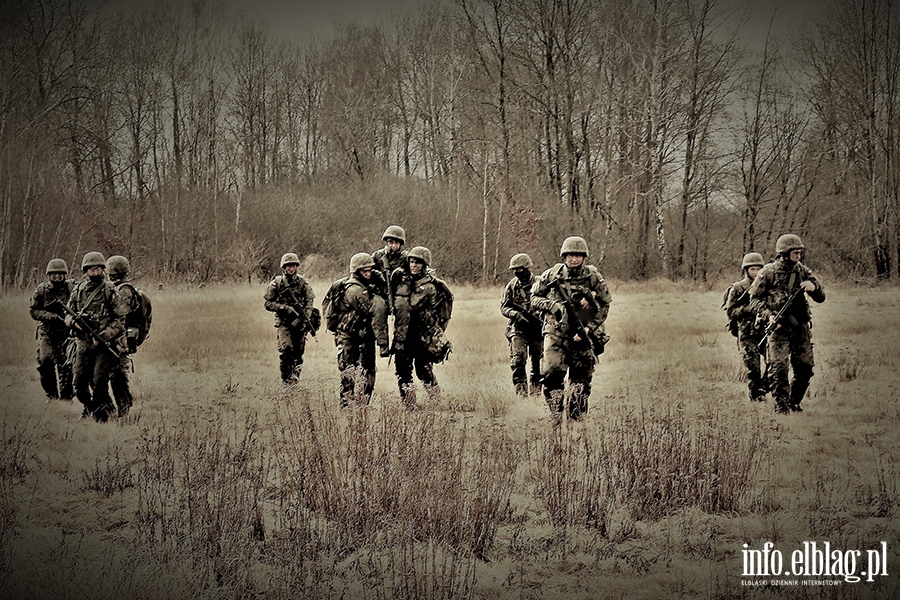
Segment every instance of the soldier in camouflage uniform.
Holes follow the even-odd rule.
[[[506,331],[506,336],[509,341],[510,351],[510,367],[512,371],[512,380],[517,394],[524,396],[528,394],[528,365],[530,356],[530,378],[532,394],[539,394],[541,390],[540,367],[542,348],[541,319],[531,311],[531,291],[535,278],[531,270],[533,262],[527,253],[518,253],[511,258],[509,268],[515,275],[507,284],[501,302],[500,311],[509,321]]]
[[[761,354],[758,346],[763,336],[763,329],[757,321],[755,312],[751,309],[749,291],[752,284],[765,262],[761,254],[753,252],[743,256],[742,265],[743,279],[732,284],[728,291],[724,305],[731,327],[736,328],[739,351],[747,373],[750,399],[756,402],[765,402],[767,390],[766,377],[761,370]]]
[[[386,245],[372,252],[372,258],[375,264],[372,281],[381,287],[377,295],[385,299],[385,304],[376,303],[374,320],[377,328],[383,326],[388,329],[388,315],[394,315],[394,327],[398,327],[397,318],[401,319],[399,327],[404,328],[408,327],[408,322],[403,322],[409,315],[408,307],[404,307],[399,311],[395,310],[396,299],[393,294],[390,280],[393,272],[399,268],[406,269],[408,253],[401,249],[406,240],[405,230],[401,227],[396,225],[387,226],[382,238]],[[390,355],[390,351],[383,350],[379,353],[382,357]],[[406,301],[402,298],[401,303]]]
[[[343,284],[343,296],[334,301],[341,304],[341,317],[334,335],[337,348],[337,361],[341,376],[340,402],[342,407],[347,407],[355,397],[359,403],[368,404],[374,388],[376,375],[375,354],[376,332],[373,326],[378,300],[384,306],[383,298],[374,294],[372,278],[373,269],[376,265],[369,254],[362,252],[353,255],[350,260],[350,276]],[[382,329],[382,339],[377,340],[380,347],[387,348],[387,331]],[[362,382],[362,389],[357,391],[357,382]]]
[[[71,400],[73,396],[72,373],[71,365],[67,359],[67,349],[69,340],[63,305],[67,305],[74,287],[74,280],[67,279],[68,269],[64,259],[54,258],[49,261],[46,271],[49,281],[39,284],[32,297],[30,307],[30,316],[39,323],[37,333],[38,346],[37,359],[40,382],[48,400],[55,399]]]
[[[127,342],[128,320],[140,301],[137,291],[127,280],[130,269],[130,264],[126,256],[114,255],[107,260],[106,267],[107,274],[122,302],[129,307],[125,325],[126,329],[126,348],[120,355],[120,360],[110,373],[110,384],[112,396],[116,404],[118,416],[126,416],[133,404],[133,395],[130,388],[130,371],[133,369],[131,355],[134,351]]]
[[[776,242],[777,257],[775,261],[764,266],[755,279],[750,289],[751,306],[760,322],[775,327],[768,339],[766,359],[776,414],[784,414],[802,411],[801,404],[813,375],[814,360],[811,336],[811,312],[806,295],[818,303],[825,302],[824,288],[811,271],[800,262],[805,248],[797,234],[784,234]],[[799,293],[789,305],[780,322],[776,322],[776,315],[795,292]],[[789,369],[793,369],[793,381],[789,383]]]
[[[443,360],[450,348],[442,332],[447,323],[441,323],[438,308],[440,299],[434,271],[428,268],[432,261],[431,252],[426,247],[418,246],[409,250],[407,267],[399,267],[392,274],[391,279],[394,295],[397,300],[396,308],[397,312],[408,311],[408,315],[399,315],[395,323],[394,350],[396,358],[396,373],[401,399],[412,410],[416,405],[415,385],[413,381],[413,369],[430,397],[435,397],[440,391],[433,369],[434,362]]]
[[[585,264],[589,249],[583,237],[572,236],[564,240],[560,253],[563,263],[558,263],[543,273],[534,284],[532,291],[531,308],[543,315],[543,348],[542,375],[543,391],[553,417],[557,420],[562,417],[565,381],[567,371],[570,385],[569,417],[576,421],[587,413],[593,373],[598,354],[602,353],[608,338],[605,332],[605,323],[611,302],[611,296],[603,277],[594,266]],[[570,298],[575,319],[570,318],[565,302],[566,295]],[[575,320],[584,325],[589,339],[585,339],[578,324]]]
[[[264,296],[266,310],[275,313],[276,338],[280,362],[280,373],[283,384],[288,385],[297,381],[302,369],[307,332],[315,336],[321,314],[313,306],[315,295],[307,280],[297,273],[299,266],[299,257],[294,253],[285,253],[280,264],[284,274],[275,277],[268,286]]]
[[[76,351],[73,373],[76,396],[84,407],[82,417],[92,416],[98,422],[106,422],[114,411],[109,392],[109,381],[112,370],[118,365],[119,357],[112,353],[125,352],[125,318],[130,308],[117,293],[114,285],[104,275],[106,260],[100,252],[89,252],[83,257],[82,268],[87,277],[75,286],[68,305],[73,312],[82,316],[87,323],[109,347],[102,344],[78,324],[71,315],[67,315],[66,322],[76,339]]]

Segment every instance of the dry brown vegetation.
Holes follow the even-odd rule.
[[[280,388],[271,322],[257,285],[172,289],[154,293],[154,330],[136,359],[136,405],[127,418],[104,425],[80,419],[77,404],[44,403],[34,367],[33,331],[25,295],[0,299],[0,370],[5,397],[0,433],[0,597],[131,598],[701,598],[810,597],[896,597],[900,592],[892,561],[888,578],[828,588],[763,589],[741,586],[741,544],[759,548],[767,539],[790,551],[805,540],[830,541],[834,548],[866,550],[886,541],[892,557],[898,542],[898,362],[894,339],[900,320],[900,296],[896,289],[830,289],[828,302],[814,308],[817,368],[804,414],[777,419],[768,407],[748,402],[733,338],[724,330],[719,294],[662,284],[613,284],[614,303],[608,326],[612,339],[598,369],[588,419],[552,428],[542,399],[518,399],[512,392],[497,288],[460,288],[449,333],[456,350],[437,370],[443,396],[412,414],[401,408],[391,367],[382,359],[373,405],[339,410],[334,345],[324,330],[309,346],[301,385]]]

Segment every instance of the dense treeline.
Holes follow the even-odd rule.
[[[413,243],[427,243],[444,275],[478,282],[505,278],[507,257],[516,250],[534,253],[539,266],[554,259],[560,240],[570,233],[584,234],[606,274],[623,278],[669,277],[702,280],[733,270],[743,251],[758,250],[770,257],[776,236],[789,230],[807,239],[820,269],[857,277],[897,277],[900,223],[900,7],[894,0],[830,0],[817,20],[789,46],[774,38],[748,40],[741,16],[722,0],[452,0],[367,25],[343,24],[327,37],[292,40],[209,1],[157,3],[119,15],[76,0],[26,0],[0,3],[0,277],[4,289],[30,284],[52,255],[76,261],[88,250],[127,254],[145,275],[198,280],[263,277],[284,250],[319,257],[306,265],[330,275],[355,251],[374,249],[386,224],[403,224]]]

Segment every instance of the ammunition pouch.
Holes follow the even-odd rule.
[[[609,342],[610,336],[602,331],[598,331],[591,335],[591,340],[592,346],[594,353],[598,356],[604,353],[605,349],[605,345]]]
[[[452,345],[446,336],[442,328],[435,326],[430,337],[426,340],[425,349],[427,357],[431,362],[440,363],[444,362],[452,351]]]
[[[134,354],[136,352],[137,348],[141,341],[141,331],[137,328],[131,327],[127,327],[125,331],[125,340],[127,348],[127,352],[130,354]]]

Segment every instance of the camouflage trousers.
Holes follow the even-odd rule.
[[[531,341],[525,336],[518,333],[513,333],[509,336],[510,356],[510,366],[512,373],[512,381],[517,393],[523,395],[528,394],[528,378],[530,365],[530,372],[531,394],[540,393],[541,385],[541,360],[543,353],[543,343],[542,339]]]
[[[416,335],[413,339],[407,339],[404,350],[397,352],[395,356],[395,368],[401,399],[407,407],[411,409],[415,407],[416,401],[415,385],[413,381],[413,370],[418,379],[422,382],[425,389],[431,398],[440,392],[439,388],[433,369],[433,362],[429,359],[424,342],[421,342]]]
[[[375,338],[368,335],[359,336],[339,332],[335,337],[335,343],[337,347],[337,363],[341,374],[340,385],[340,403],[342,407],[347,407],[353,401],[359,404],[368,404],[373,393],[376,377]]]
[[[133,405],[133,396],[130,387],[130,375],[133,370],[133,364],[130,353],[122,353],[119,361],[110,373],[110,384],[112,395],[116,405],[118,416],[125,416]]]
[[[785,328],[778,329],[769,336],[766,357],[771,390],[775,403],[776,412],[786,412],[790,410],[800,411],[800,404],[806,393],[813,375],[814,359],[810,327],[808,323],[798,325],[789,329]],[[789,370],[793,370],[793,380],[789,381]]]
[[[283,383],[288,384],[292,383],[298,379],[302,368],[306,342],[306,331],[299,328],[292,328],[287,325],[278,325],[276,329],[276,339],[279,356],[280,375]]]
[[[372,328],[375,335],[375,342],[379,347],[384,348],[389,347],[388,318],[389,311],[386,301],[380,296],[372,294],[371,298],[373,311],[372,322]]]
[[[394,336],[394,342],[405,344],[410,324],[410,320],[409,297],[397,296],[394,300],[395,307],[393,312],[394,318],[393,324]],[[385,317],[385,323],[387,322]]]
[[[591,385],[595,364],[595,360],[589,348],[552,334],[545,334],[543,342],[543,354],[541,367],[543,391],[552,415],[558,416],[562,414],[566,397],[565,380],[568,373],[569,387],[568,412],[571,419],[578,419],[588,412],[588,398],[592,392]]]
[[[109,391],[109,384],[111,372],[116,368],[119,360],[114,357],[102,346],[94,346],[93,342],[77,339],[73,373],[74,385],[76,397],[84,406],[83,416],[92,416],[96,421],[104,422],[108,420],[114,409]]]
[[[73,396],[72,362],[67,357],[69,341],[67,334],[64,330],[57,332],[49,332],[40,327],[38,334],[37,367],[42,388],[48,399],[58,399],[71,400]]]
[[[743,334],[739,335],[737,343],[747,380],[750,400],[763,401],[768,390],[768,368],[764,373],[761,368],[763,356],[758,347],[762,335]]]

